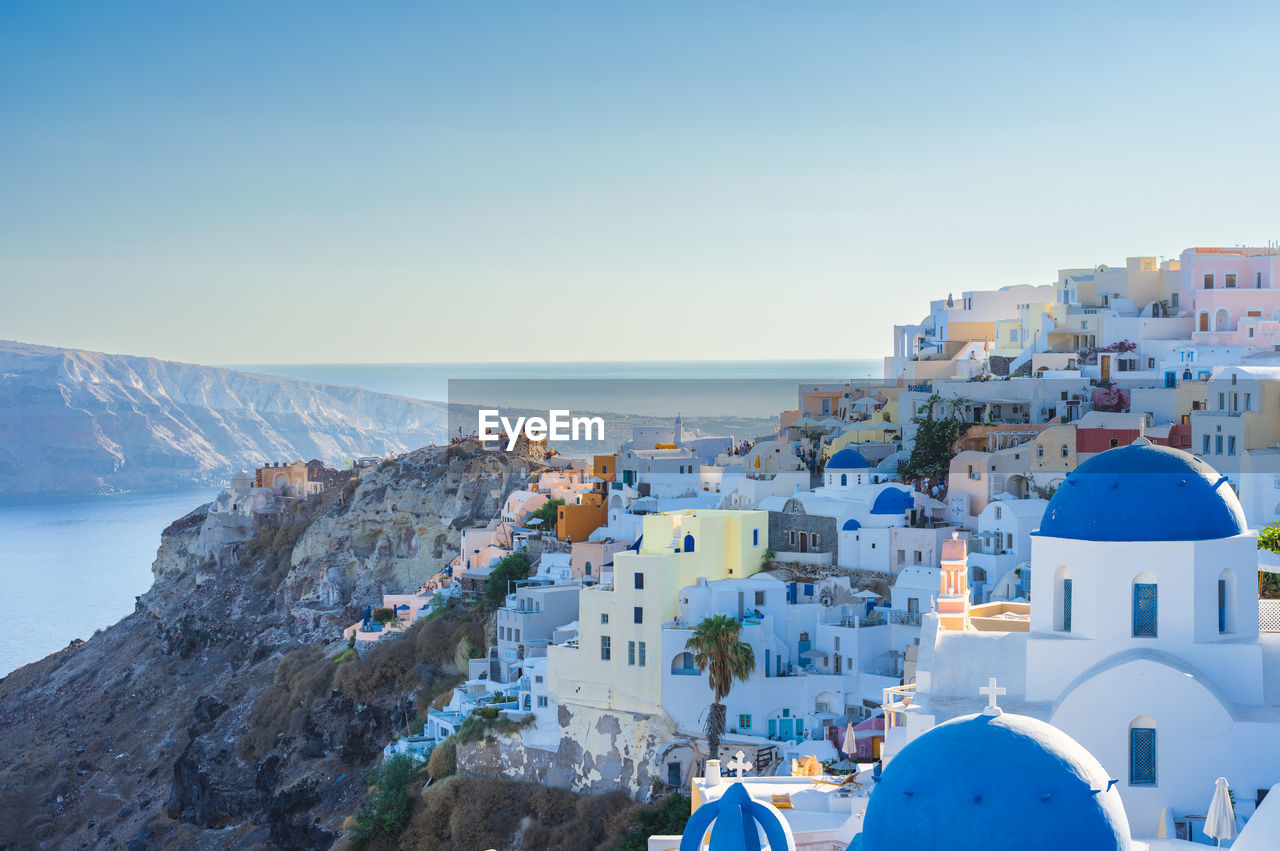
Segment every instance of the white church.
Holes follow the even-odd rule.
[[[886,766],[908,742],[940,723],[981,709],[978,689],[994,674],[1007,691],[1005,704],[1011,711],[1040,719],[1066,732],[1096,757],[1115,782],[1135,835],[1157,836],[1161,825],[1186,814],[1202,813],[1218,777],[1226,777],[1236,795],[1237,813],[1248,816],[1264,791],[1280,781],[1280,632],[1259,632],[1257,533],[1248,529],[1243,510],[1228,481],[1196,456],[1139,440],[1132,445],[1098,454],[1072,473],[1051,500],[1031,547],[1031,616],[970,617],[963,541],[943,554],[942,586],[922,629],[915,683],[886,691]]]

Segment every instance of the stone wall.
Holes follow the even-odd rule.
[[[684,763],[685,778],[696,756],[695,743],[689,737],[678,735],[666,715],[646,715],[561,704],[553,717],[521,733],[458,746],[458,771],[466,775],[527,781],[588,794],[621,790],[640,802],[649,800],[655,782],[666,783],[668,761],[675,752]]]

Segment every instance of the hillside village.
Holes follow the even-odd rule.
[[[539,473],[502,497],[500,512],[486,524],[462,528],[456,558],[420,587],[386,594],[341,636],[357,655],[454,606],[493,610],[491,640],[458,687],[385,751],[424,760],[473,717],[506,719],[499,753],[458,749],[458,769],[592,792],[618,788],[641,800],[682,789],[697,805],[717,799],[731,770],[782,815],[796,848],[843,849],[871,823],[869,791],[903,750],[949,720],[987,707],[1055,726],[1084,747],[1113,779],[1120,814],[1134,838],[1203,838],[1205,804],[1220,774],[1230,781],[1240,825],[1280,817],[1280,798],[1261,806],[1280,773],[1280,562],[1258,544],[1258,532],[1280,520],[1280,256],[1272,248],[1191,248],[1175,259],[1129,257],[1123,265],[1060,270],[1054,283],[947,295],[919,323],[896,326],[882,379],[798,385],[795,409],[780,412],[775,431],[747,441],[686,433],[678,416],[669,427],[638,429],[619,452],[582,459],[545,454]],[[303,470],[267,468],[234,483],[216,507],[238,511],[273,488],[323,491],[337,482]],[[717,675],[718,649],[746,645],[748,661]],[[654,837],[649,848],[673,848],[680,838]]]

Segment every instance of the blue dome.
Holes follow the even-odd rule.
[[[1037,535],[1091,541],[1178,541],[1216,539],[1243,534],[1248,525],[1240,502],[1226,479],[1203,460],[1180,450],[1154,445],[1141,438],[1132,445],[1102,452],[1080,465],[1057,490],[1050,501]]]
[[[901,514],[914,508],[914,498],[910,492],[896,487],[885,488],[876,498],[871,509],[871,515]]]
[[[1076,741],[1057,728],[1026,715],[977,715],[959,717],[933,728],[903,748],[884,771],[868,803],[861,835],[863,851],[897,851],[901,849],[948,849],[952,851],[995,851],[1036,849],[1040,851],[1124,851],[1130,847],[1129,826],[1118,791],[1098,761]]]
[[[849,469],[869,469],[870,465],[866,458],[859,452],[849,447],[836,452],[826,464],[826,470]]]
[[[842,529],[844,531],[854,531],[861,528],[861,524],[855,518],[851,518],[843,524]]]

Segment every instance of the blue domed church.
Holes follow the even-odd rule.
[[[1030,619],[966,618],[954,629],[930,615],[923,618],[915,686],[909,693],[909,711],[888,707],[885,783],[889,783],[897,760],[912,757],[914,745],[980,708],[977,688],[992,674],[1007,688],[1006,709],[1061,730],[1098,761],[1123,803],[1134,837],[1154,837],[1173,815],[1202,812],[1219,775],[1236,790],[1238,810],[1247,816],[1259,791],[1280,782],[1280,633],[1259,631],[1257,534],[1249,530],[1239,500],[1228,481],[1198,457],[1140,439],[1132,445],[1100,453],[1080,465],[1056,491],[1032,540]],[[905,788],[897,808],[910,807],[923,792]],[[1029,806],[1040,795],[1028,786]],[[973,728],[971,716],[955,726]],[[1029,841],[1027,848],[1057,847]]]

